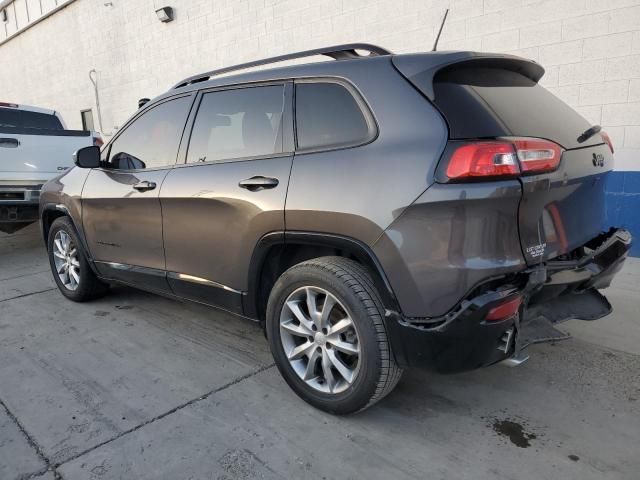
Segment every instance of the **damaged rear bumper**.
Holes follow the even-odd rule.
[[[598,290],[609,286],[613,277],[622,267],[631,245],[631,235],[625,230],[615,229],[594,239],[567,257],[549,261],[524,272],[516,278],[505,279],[504,284],[492,279],[483,293],[476,293],[461,302],[458,307],[443,317],[419,319],[403,317],[399,312],[387,311],[386,320],[387,331],[397,363],[404,367],[422,367],[444,372],[457,372],[489,365],[509,359],[511,364],[520,364],[526,357],[522,351],[532,344],[566,339],[570,336],[554,326],[569,319],[593,320],[606,316],[612,309],[608,301]],[[516,298],[522,299],[518,313],[498,322],[487,321],[487,314],[497,306]]]

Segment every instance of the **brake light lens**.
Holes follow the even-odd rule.
[[[490,309],[485,319],[489,322],[496,322],[504,320],[514,316],[518,313],[522,300],[521,296],[518,296]]]
[[[514,141],[520,166],[523,173],[541,173],[553,171],[559,166],[562,150],[560,146],[550,141],[538,139],[515,139]]]
[[[478,142],[464,145],[455,150],[448,164],[446,172],[447,176],[451,179],[457,179],[473,177],[514,176],[520,172],[515,151],[512,144],[504,142]]]
[[[451,180],[463,181],[479,177],[513,177],[522,174],[535,174],[553,171],[558,168],[563,150],[560,146],[553,142],[546,140],[534,138],[522,138],[518,137],[495,141],[481,141],[463,144],[454,151],[449,160],[446,170],[447,177]]]
[[[602,131],[600,133],[602,139],[608,146],[612,154],[614,153],[614,150],[611,138],[610,137],[606,132]]]

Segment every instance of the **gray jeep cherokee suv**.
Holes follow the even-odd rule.
[[[607,287],[626,257],[632,239],[626,230],[605,228],[604,185],[613,162],[610,138],[536,83],[545,72],[539,64],[513,56],[467,52],[445,52],[397,55],[373,45],[351,44],[282,56],[192,76],[141,107],[102,150],[90,146],[75,153],[77,167],[45,185],[41,197],[41,223],[55,280],[64,296],[77,302],[103,295],[112,281],[213,306],[262,322],[279,371],[295,392],[312,405],[333,413],[355,412],[376,403],[395,387],[404,368],[420,366],[453,373],[501,362],[517,364],[527,359],[522,350],[532,343],[566,338],[554,325],[571,318],[589,320],[607,315],[612,308],[598,290]],[[333,61],[225,75],[232,71],[315,55],[328,55]]]

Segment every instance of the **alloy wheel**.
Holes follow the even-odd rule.
[[[59,230],[55,235],[53,245],[53,254],[54,262],[57,274],[63,285],[70,291],[75,291],[78,287],[80,283],[80,264],[78,256],[78,250],[71,237],[68,233],[63,230]]]
[[[284,303],[280,317],[280,335],[285,355],[296,374],[309,386],[320,392],[334,394],[345,391],[357,377],[360,365],[360,344],[356,327],[349,313],[335,296],[326,290],[312,286],[304,286],[291,293]]]

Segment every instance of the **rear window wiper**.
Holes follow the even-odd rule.
[[[583,143],[594,135],[600,132],[602,127],[599,125],[593,125],[582,133],[577,139],[578,144],[579,143]]]

